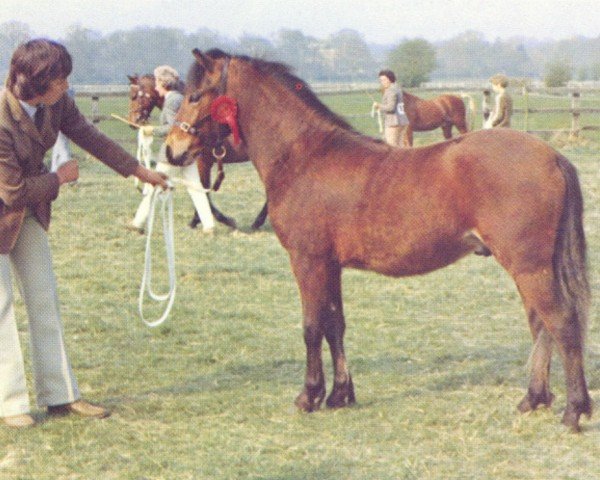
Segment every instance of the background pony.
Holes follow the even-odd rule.
[[[427,100],[420,98],[403,90],[403,95],[404,109],[409,121],[409,123],[404,137],[405,141],[405,146],[413,146],[413,132],[426,131],[442,128],[444,138],[448,139],[452,138],[452,128],[456,127],[461,134],[466,133],[469,129],[467,123],[467,119],[465,105],[461,97],[454,95],[446,94]],[[472,119],[475,112],[474,100],[469,95],[461,94],[469,100],[471,115]]]

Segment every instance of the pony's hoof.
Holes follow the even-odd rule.
[[[562,423],[575,433],[579,433],[581,429],[579,425],[579,421],[581,414],[585,415],[589,418],[591,417],[593,406],[591,399],[587,396],[581,401],[568,404],[562,418]]]
[[[580,413],[574,411],[567,408],[563,414],[562,423],[573,433],[581,433],[581,428],[579,422]]]
[[[355,399],[350,397],[347,393],[339,393],[333,392],[327,399],[326,404],[328,408],[340,408],[345,407],[351,405],[355,403]]]
[[[326,402],[327,407],[332,408],[340,408],[351,405],[355,404],[356,402],[352,380],[353,379],[349,378],[348,382],[340,384],[335,384],[333,389]]]
[[[519,412],[524,413],[535,410],[537,408],[541,405],[544,407],[549,408],[554,400],[554,395],[549,391],[538,394],[528,392],[522,400],[518,405]]]
[[[306,412],[311,412],[315,411],[319,409],[323,400],[325,397],[325,389],[324,387],[311,394],[309,389],[305,388],[297,397],[295,401],[295,404],[299,410]]]

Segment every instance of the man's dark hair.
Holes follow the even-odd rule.
[[[45,39],[33,39],[17,47],[12,56],[6,87],[18,98],[25,101],[44,94],[48,91],[51,82],[57,79],[67,78],[72,70],[72,58],[64,46],[57,42]]]

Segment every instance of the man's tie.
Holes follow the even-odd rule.
[[[39,105],[36,110],[34,116],[34,123],[38,130],[40,132],[43,124],[44,114],[44,109],[45,111],[44,105]]]

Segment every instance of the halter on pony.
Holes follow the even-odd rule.
[[[182,131],[203,141],[204,137],[200,131],[200,127],[209,120],[215,121],[220,125],[226,125],[233,136],[233,143],[237,146],[240,142],[240,132],[238,120],[238,108],[236,100],[225,95],[228,75],[228,68],[230,59],[226,57],[223,69],[217,98],[210,104],[210,113],[206,115],[193,124],[186,122],[175,121],[174,126],[179,127]],[[213,185],[212,190],[217,191],[224,178],[223,159],[227,153],[221,129],[217,129],[217,139],[216,144],[212,149],[212,154],[217,161],[218,169],[217,177]]]
[[[129,119],[139,124],[147,122],[154,107],[162,109],[163,103],[163,99],[158,95],[154,89],[154,77],[151,75],[145,75],[141,77],[136,76],[128,76],[130,84],[130,94],[129,92],[130,104]],[[151,85],[146,83],[151,81]]]

